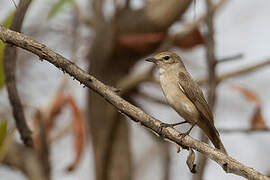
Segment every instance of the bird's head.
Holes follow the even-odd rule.
[[[182,67],[184,66],[182,61],[180,57],[176,54],[175,53],[166,51],[167,52],[163,52],[159,53],[152,57],[147,58],[146,61],[151,62],[153,62],[159,68],[161,68],[165,70],[167,69],[171,69],[173,66],[176,67]]]

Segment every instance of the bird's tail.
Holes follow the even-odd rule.
[[[209,124],[211,123],[207,124],[203,123],[204,124],[198,124],[207,136],[211,141],[216,148],[220,150],[224,153],[227,154],[227,152],[221,140],[218,132],[214,126],[215,125]]]

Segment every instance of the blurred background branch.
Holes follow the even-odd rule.
[[[29,147],[33,147],[33,141],[31,135],[31,131],[28,126],[25,117],[23,108],[17,88],[16,83],[16,70],[17,56],[17,52],[16,48],[11,46],[12,45],[7,45],[5,49],[4,56],[4,69],[5,75],[6,85],[13,114],[16,123],[17,129],[18,129],[21,136],[21,138],[25,145]],[[25,15],[29,6],[31,2],[31,0],[21,0],[15,13],[12,22],[10,26],[10,29],[15,30],[13,31],[21,32],[22,23],[23,23]]]

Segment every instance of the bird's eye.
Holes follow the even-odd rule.
[[[168,56],[164,56],[164,60],[169,60],[171,58]]]

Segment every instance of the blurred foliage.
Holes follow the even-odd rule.
[[[0,42],[0,89],[4,86],[5,82],[3,81],[5,81],[4,72],[3,64],[4,60],[4,55],[5,45],[1,40]],[[12,20],[15,12],[14,10],[9,13],[9,14],[1,24],[6,27],[9,28],[12,22]]]
[[[16,128],[15,127],[11,128],[8,129],[8,122],[5,118],[1,117],[0,118],[0,162],[2,162],[5,156],[8,152],[11,145],[14,141],[14,133]]]
[[[2,149],[2,145],[4,140],[6,136],[7,130],[7,121],[5,120],[0,120],[0,149]]]
[[[72,0],[59,0],[58,2],[54,4],[50,12],[49,13],[48,18],[49,20],[53,18],[60,12],[61,12],[61,11],[65,5],[68,5],[73,4],[74,1]]]

